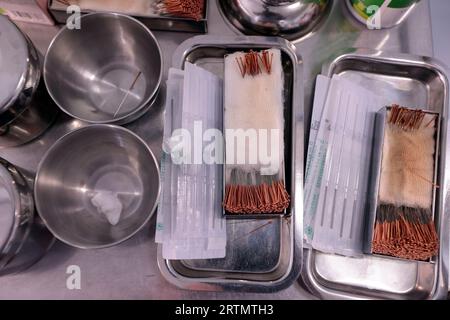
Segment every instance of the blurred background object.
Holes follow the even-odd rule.
[[[47,10],[47,0],[0,0],[0,12],[9,16],[12,20],[30,23],[35,23],[49,25],[54,25],[54,22]]]
[[[431,13],[432,28],[434,49],[434,56],[443,62],[448,66],[450,66],[450,42],[448,38],[447,32],[449,25],[450,1],[446,0],[434,0],[430,1]]]

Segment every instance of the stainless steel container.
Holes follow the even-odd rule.
[[[324,19],[331,7],[332,1],[328,0],[319,0],[315,1],[301,0],[218,0],[218,5],[224,18],[236,29],[241,32],[248,35],[259,35],[280,36],[292,41],[296,41],[313,32]]]
[[[54,242],[54,237],[50,234],[37,216],[35,215],[34,204],[31,187],[23,174],[11,164],[0,158],[0,275],[13,274],[24,270],[40,260],[48,250]]]
[[[133,13],[133,17],[134,17],[143,23],[149,28],[153,30],[173,31],[199,33],[206,33],[208,29],[208,14],[209,0],[205,0],[204,16],[199,20],[195,20],[187,18],[156,14],[150,14],[143,12]],[[67,13],[67,5],[60,1],[52,0],[48,0],[48,9],[56,22],[60,24],[65,24],[69,16]],[[81,15],[92,13],[94,11],[88,10],[81,9]]]
[[[380,184],[383,159],[383,149],[385,141],[386,129],[388,118],[388,112],[392,109],[388,105],[375,114],[375,125],[371,165],[370,180],[370,186],[368,198],[368,207],[365,237],[364,244],[364,253],[377,255],[373,253],[373,246],[374,228],[376,223],[377,213],[377,209],[380,204],[379,199]],[[436,122],[435,151],[438,156],[440,152],[439,148],[441,133],[440,135],[441,125],[440,127],[441,120],[440,113],[433,111],[423,111],[427,114],[430,114],[436,117],[435,124]],[[434,174],[432,182],[434,185],[438,185],[438,175],[439,157],[436,155],[434,162]],[[431,210],[433,219],[434,219],[436,208],[436,197],[437,193],[434,187],[432,197],[432,206]],[[380,255],[379,256],[385,257],[386,256]]]
[[[160,191],[159,166],[152,152],[143,140],[127,129],[111,125],[90,125],[67,134],[58,140],[45,155],[38,168],[34,190],[37,211],[51,232],[59,239],[69,245],[84,249],[102,248],[115,245],[128,239],[141,230],[150,219],[156,208]]]
[[[440,241],[439,254],[431,262],[409,261],[374,255],[364,255],[361,259],[321,253],[311,249],[306,250],[301,282],[317,297],[324,299],[441,299],[447,298],[449,281],[448,268],[449,261],[448,257],[449,247],[448,225],[449,203],[447,195],[448,191],[448,171],[445,167],[448,146],[449,83],[447,69],[432,58],[405,54],[391,53],[368,49],[349,49],[349,52],[339,56],[330,63],[324,65],[323,74],[329,77],[336,75],[353,82],[382,96],[399,105],[414,106],[440,114],[442,118],[440,130],[441,136],[437,147],[440,151],[437,157],[437,184],[443,186],[436,191],[434,218]]]
[[[35,138],[41,134],[51,125],[57,114],[57,108],[49,100],[45,88],[41,83],[40,61],[38,53],[29,39],[19,30],[17,26],[6,17],[0,15],[0,128],[0,147],[9,147],[23,144]]]
[[[132,121],[143,115],[152,105],[158,94],[162,76],[162,54],[157,40],[147,27],[132,17],[111,13],[93,13],[80,17],[81,30],[70,30],[65,26],[53,40],[47,52],[44,63],[44,77],[47,88],[52,98],[61,109],[71,116],[87,122],[99,124],[112,123],[121,125]]]

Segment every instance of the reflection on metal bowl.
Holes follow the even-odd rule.
[[[218,5],[222,14],[236,29],[245,34],[250,35],[259,35],[280,36],[292,41],[296,41],[314,31],[328,14],[332,4],[331,0],[308,1],[302,0],[218,0]]]
[[[134,120],[147,110],[156,97],[160,86],[162,74],[162,56],[160,48],[155,37],[142,23],[128,16],[111,13],[92,13],[84,16],[80,19],[81,29],[70,30],[65,26],[53,40],[47,52],[44,64],[44,77],[49,93],[60,108],[68,114],[78,119],[92,123],[105,123],[124,124]]]
[[[29,39],[19,29],[15,24],[6,17],[0,15],[0,121],[0,147],[9,147],[18,146],[30,141],[43,133],[54,121],[58,112],[58,108],[52,104],[41,79],[40,61],[38,53]]]
[[[0,276],[14,274],[23,271],[41,259],[53,244],[55,239],[42,223],[38,216],[35,214],[33,197],[29,181],[17,168],[8,162],[0,158]]]

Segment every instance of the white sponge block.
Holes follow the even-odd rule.
[[[246,56],[244,52],[236,52],[225,57],[224,92],[224,127],[226,136],[226,144],[230,143],[227,134],[227,130],[236,130],[240,129],[245,131],[249,129],[257,132],[261,129],[266,129],[267,139],[258,134],[258,152],[264,142],[267,141],[268,156],[278,151],[277,167],[282,168],[284,147],[284,121],[283,112],[284,100],[283,96],[284,80],[280,49],[269,49],[269,55],[273,55],[272,66],[270,74],[264,71],[254,76],[250,75],[243,77],[236,59]],[[246,172],[259,171],[267,165],[266,160],[259,153],[255,154],[255,145],[250,146],[248,138],[245,145],[234,143],[234,156],[231,157],[227,154],[227,169],[238,168]],[[245,155],[246,164],[238,164],[238,155]],[[275,143],[270,143],[273,132],[279,132]],[[251,161],[251,157],[257,157],[256,164]],[[229,150],[227,145],[227,153]]]

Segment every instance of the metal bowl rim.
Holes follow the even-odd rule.
[[[64,243],[70,246],[81,249],[101,249],[115,246],[130,239],[140,231],[142,230],[144,226],[148,223],[153,216],[157,207],[158,206],[161,192],[160,173],[158,162],[152,151],[145,141],[135,133],[130,130],[120,126],[109,124],[93,124],[67,133],[57,140],[46,152],[42,158],[37,168],[33,192],[36,209],[39,216],[53,236]],[[119,131],[129,135],[135,139],[148,151],[148,153],[153,160],[157,173],[157,180],[158,185],[157,192],[157,196],[149,214],[142,224],[136,230],[119,240],[108,244],[91,246],[74,244],[60,236],[48,223],[41,213],[40,207],[40,203],[38,195],[38,183],[42,168],[50,154],[54,152],[58,148],[70,137],[79,134],[84,131],[96,129],[97,128],[104,128],[113,131]]]
[[[30,62],[29,60],[26,64],[26,68],[22,72],[20,75],[16,88],[15,87],[14,92],[9,100],[1,109],[0,115],[3,112],[12,106],[17,99],[25,86],[25,85],[27,81],[27,75],[28,71],[30,68]],[[19,35],[23,37],[25,47],[27,48],[28,58],[31,54],[27,37],[25,35],[17,25],[17,24],[12,21],[8,16],[2,16],[1,20],[2,19],[5,19],[6,23],[10,23],[19,33]]]
[[[11,190],[13,194],[13,199],[10,199],[13,207],[11,212],[14,216],[13,221],[10,228],[8,237],[4,244],[0,243],[0,254],[4,254],[4,250],[14,237],[17,229],[19,228],[19,218],[17,218],[21,216],[22,205],[20,201],[20,196],[19,192],[17,188],[16,181],[14,177],[11,173],[7,166],[12,164],[6,163],[0,163],[0,174],[7,178],[10,185]],[[2,260],[0,257],[0,263]],[[17,168],[13,167],[18,171]],[[31,193],[31,190],[28,191]]]
[[[18,104],[18,98],[23,92],[27,83],[31,81],[33,90],[32,96],[33,96],[38,87],[41,80],[42,74],[40,65],[41,59],[39,56],[38,52],[28,35],[23,32],[15,22],[6,16],[4,18],[18,31],[19,35],[23,37],[24,44],[27,51],[28,57],[25,70],[21,74],[14,92],[8,102],[0,108],[0,114],[5,118],[0,123],[0,127],[7,126],[16,120],[24,111],[31,106],[28,104]]]
[[[80,21],[91,16],[114,16],[123,19],[127,19],[139,25],[153,40],[158,50],[160,69],[158,79],[154,89],[149,97],[138,106],[130,112],[122,116],[108,120],[101,120],[99,121],[87,119],[71,113],[57,101],[49,87],[47,78],[48,76],[47,68],[48,56],[53,47],[56,40],[60,37],[62,33],[67,32],[68,28],[65,26],[59,30],[50,43],[44,58],[43,71],[43,77],[48,92],[52,99],[61,110],[68,115],[76,119],[93,124],[112,124],[122,122],[140,111],[148,105],[158,92],[161,85],[164,67],[163,54],[159,43],[154,35],[148,27],[138,20],[130,16],[124,14],[109,12],[95,12],[87,14],[80,17]]]

